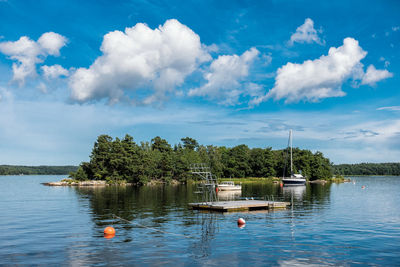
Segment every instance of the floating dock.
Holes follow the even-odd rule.
[[[244,200],[240,201],[227,201],[223,202],[221,201],[215,202],[211,202],[189,203],[189,204],[193,209],[202,210],[209,210],[225,212],[232,211],[242,211],[261,210],[284,209],[290,206],[290,202],[262,201],[264,200]]]

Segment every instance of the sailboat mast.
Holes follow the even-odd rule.
[[[290,152],[291,168],[291,176],[293,173],[293,165],[292,150],[292,131],[290,128],[290,133],[289,137],[290,141]]]

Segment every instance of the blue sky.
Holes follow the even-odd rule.
[[[289,129],[294,129],[294,146],[321,152],[335,163],[382,162],[398,162],[400,157],[400,52],[400,3],[396,1],[30,1],[0,0],[0,164],[53,165],[76,164],[87,160],[97,136],[101,134],[122,137],[127,133],[133,136],[136,142],[149,141],[157,135],[176,145],[182,137],[190,136],[203,144],[231,146],[246,144],[250,147],[271,147],[275,149],[286,147]]]

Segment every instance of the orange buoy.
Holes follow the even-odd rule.
[[[114,228],[109,226],[110,227],[106,227],[104,230],[104,234],[107,235],[115,235],[116,232]]]
[[[237,222],[239,226],[242,226],[246,223],[244,219],[243,218],[239,218]]]
[[[216,187],[216,193],[218,193],[219,189],[220,188]]]
[[[283,187],[283,183],[280,183],[280,187]]]
[[[363,189],[365,189],[365,186],[360,187]]]

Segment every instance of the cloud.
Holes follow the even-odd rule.
[[[139,95],[134,101],[141,104],[151,104],[165,99],[167,94],[183,83],[186,77],[198,68],[199,64],[211,60],[206,48],[200,43],[200,37],[189,28],[173,18],[152,31],[146,24],[139,23],[130,28],[126,28],[124,32],[114,31],[105,35],[101,47],[102,55],[88,68],[79,68],[70,78],[69,85],[71,89],[71,99],[81,102],[95,100],[106,99],[110,102],[119,102],[128,91],[135,92]]]
[[[378,110],[383,110],[396,111],[400,111],[400,106],[390,106],[386,107],[382,107],[376,109]]]
[[[372,137],[377,136],[380,134],[377,132],[365,129],[356,129],[354,130],[342,133],[339,133],[339,136],[335,138],[329,139],[331,140],[350,139],[359,139]]]
[[[64,37],[56,33],[52,32],[49,32],[45,33],[39,38],[37,42],[41,47],[43,51],[49,55],[58,56],[60,55],[59,51],[62,47],[66,45],[67,39]]]
[[[378,70],[372,65],[370,65],[367,69],[367,71],[363,77],[361,83],[361,84],[365,84],[374,85],[379,81],[388,78],[393,77],[393,74],[386,70]]]
[[[47,85],[45,83],[41,82],[37,85],[37,87],[42,93],[46,94],[48,91]]]
[[[23,86],[27,77],[34,77],[37,75],[36,70],[36,64],[42,63],[48,55],[56,56],[60,56],[59,50],[66,45],[67,39],[62,35],[52,32],[46,32],[36,42],[25,36],[20,37],[20,39],[16,41],[0,42],[0,52],[6,55],[11,59],[18,62],[13,63],[12,67],[13,71],[13,81],[18,83],[20,87]]]
[[[280,131],[288,132],[289,130],[293,130],[298,132],[300,131],[304,131],[304,126],[299,125],[295,124],[290,124],[290,125],[286,123],[281,120],[270,120],[266,122],[266,126],[261,127],[261,128],[257,131],[266,133],[277,132],[282,132]]]
[[[289,45],[293,45],[295,42],[300,43],[312,43],[314,42],[318,44],[323,45],[326,43],[318,37],[318,32],[314,27],[314,23],[312,19],[308,18],[306,18],[304,24],[303,24],[297,28],[295,33],[291,35],[289,42]]]
[[[266,66],[271,64],[272,60],[272,58],[271,53],[267,54],[262,54],[261,58],[263,62],[263,66],[264,65]]]
[[[285,102],[296,102],[303,100],[315,102],[328,97],[338,97],[346,95],[341,89],[342,83],[350,77],[354,75],[359,75],[360,69],[362,73],[362,67],[360,60],[364,58],[367,53],[358,45],[358,41],[352,38],[347,38],[343,40],[343,45],[337,48],[331,47],[327,55],[314,60],[307,60],[301,64],[291,63],[290,62],[278,69],[274,87],[264,96],[253,100],[252,104],[258,104],[270,98],[277,100],[285,98]]]
[[[390,64],[390,62],[383,57],[381,56],[379,59],[379,60],[384,62],[384,67],[387,68]]]
[[[337,140],[341,142],[352,142],[360,148],[369,149],[373,148],[377,151],[383,151],[394,152],[395,150],[398,155],[398,148],[400,147],[400,143],[398,137],[400,133],[399,130],[400,120],[396,119],[386,119],[384,120],[375,120],[366,121],[359,123],[355,123],[346,127],[342,127],[343,132],[338,132],[335,134],[336,138],[331,140]],[[390,155],[385,155],[386,158]],[[379,161],[383,161],[380,158]]]
[[[254,47],[244,52],[242,55],[224,55],[220,56],[211,63],[208,71],[204,75],[204,79],[208,82],[200,87],[192,89],[188,92],[188,96],[205,96],[211,99],[218,99],[220,104],[229,105],[233,105],[237,103],[241,95],[251,94],[249,95],[258,94],[261,89],[259,85],[252,83],[242,83],[249,74],[249,69],[251,65],[258,56],[260,52]]]
[[[6,89],[8,88],[0,87],[0,103],[3,102],[12,102],[14,99],[14,97],[12,93],[8,90]]]
[[[285,103],[304,101],[315,102],[325,98],[334,97],[341,97],[345,95],[341,88],[343,83],[351,78],[355,81],[360,80],[362,84],[373,84],[378,81],[392,76],[392,74],[386,70],[377,70],[371,64],[368,68],[366,73],[364,73],[361,61],[367,54],[359,45],[358,41],[352,38],[345,38],[342,46],[336,48],[332,46],[329,50],[328,55],[324,55],[317,59],[313,60],[308,60],[300,64],[292,63],[288,63],[277,70],[277,74],[274,86],[266,95],[252,99],[250,105],[256,105],[271,98],[276,100],[285,99]]]
[[[43,72],[44,77],[48,80],[49,79],[55,79],[61,76],[68,76],[69,74],[68,70],[57,64],[50,66],[45,65],[40,67]]]

